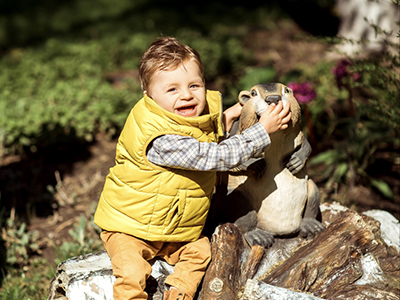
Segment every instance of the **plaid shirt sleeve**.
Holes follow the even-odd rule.
[[[259,122],[257,124],[245,130],[241,134],[235,135],[219,143],[200,142],[192,137],[170,134],[161,136],[155,139],[150,145],[147,152],[147,158],[154,164],[166,167],[205,171],[211,170],[220,171],[226,171],[237,166],[253,157],[259,157],[270,144],[270,138],[264,127]]]

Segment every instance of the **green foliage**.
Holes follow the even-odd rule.
[[[6,241],[7,255],[7,261],[8,265],[6,267],[7,273],[3,281],[0,286],[0,299],[14,300],[25,299],[39,300],[47,299],[48,289],[50,280],[54,277],[55,270],[51,263],[42,258],[32,258],[32,254],[40,254],[37,238],[39,234],[35,231],[28,231],[24,222],[18,225],[14,219],[10,219],[5,220],[7,225],[3,229],[2,238]],[[88,216],[81,215],[78,222],[68,231],[71,237],[71,241],[65,241],[60,245],[53,245],[56,253],[55,265],[70,258],[97,251],[102,250],[102,244],[99,238],[100,229],[93,223],[93,213],[96,206],[94,202],[88,211]],[[21,268],[12,268],[17,265]]]
[[[392,198],[393,194],[389,186],[384,182],[373,177],[373,174],[368,174],[367,169],[375,161],[376,153],[382,145],[385,145],[393,140],[393,132],[373,121],[358,121],[353,118],[346,118],[341,126],[341,133],[345,138],[335,144],[335,148],[323,152],[310,159],[309,165],[312,166],[323,164],[325,166],[320,176],[326,180],[326,187],[330,190],[339,184],[344,183],[351,187],[358,183],[362,182],[367,185],[371,185],[378,189],[385,197]]]
[[[355,62],[354,68],[356,72],[360,73],[363,79],[362,82],[358,83],[355,87],[360,87],[366,90],[369,94],[367,103],[361,103],[359,101],[357,106],[361,113],[365,114],[371,119],[378,123],[382,123],[388,128],[395,130],[398,136],[400,136],[400,108],[399,104],[400,94],[400,60],[399,51],[396,55],[386,52],[381,55],[378,60],[374,59],[366,59]]]
[[[332,139],[332,135],[341,120],[340,112],[336,111],[336,107],[343,107],[342,102],[346,99],[348,94],[347,91],[338,89],[332,70],[335,64],[334,62],[326,61],[323,60],[312,66],[301,63],[298,64],[296,70],[281,76],[278,81],[288,84],[290,82],[296,82],[300,83],[307,82],[311,83],[316,92],[316,98],[306,107],[310,112],[314,132],[319,143],[327,139]],[[305,117],[302,118],[303,126],[303,130],[308,134]]]
[[[28,231],[25,222],[18,223],[14,219],[10,218],[6,220],[6,225],[2,229],[2,238],[5,242],[6,250],[6,261],[9,265],[13,265],[22,266],[27,264],[29,259],[30,255],[40,252],[38,241],[39,233],[36,231]]]
[[[323,61],[312,67],[300,63],[296,70],[288,74],[284,74],[279,81],[312,82],[318,96],[307,108],[311,115],[311,121],[320,153],[310,159],[309,166],[321,170],[318,174],[321,179],[325,181],[328,192],[344,185],[351,187],[358,184],[373,187],[385,197],[392,199],[394,195],[389,185],[375,176],[380,175],[371,173],[369,169],[374,163],[378,152],[389,148],[398,147],[398,139],[400,135],[400,109],[398,103],[400,96],[400,71],[399,59],[398,45],[391,45],[392,49],[377,56],[361,59],[345,59],[345,69],[342,73],[335,71],[335,62]],[[308,130],[303,117],[303,127],[307,135],[311,134]]]
[[[0,60],[0,85],[3,87],[0,92],[0,140],[4,154],[20,151],[25,147],[45,146],[50,143],[56,143],[58,136],[68,136],[81,139],[91,140],[96,132],[114,133],[116,129],[122,126],[129,110],[141,96],[139,83],[134,80],[125,83],[124,88],[116,89],[104,78],[107,72],[128,66],[137,65],[141,55],[145,38],[141,35],[134,35],[121,47],[121,40],[109,38],[103,41],[89,41],[85,43],[57,40],[50,40],[44,45],[38,48],[16,49]],[[130,57],[125,53],[131,53]]]
[[[248,69],[245,75],[240,79],[238,87],[239,87],[239,90],[248,90],[257,83],[264,83],[273,82],[276,76],[276,72],[274,68],[268,67],[270,68],[248,68]]]
[[[19,0],[4,4],[0,4],[0,46],[6,46],[25,43],[35,38],[41,38],[49,36],[49,34],[62,34],[73,30],[77,27],[81,27],[85,24],[116,18],[120,18],[128,11],[141,6],[146,0],[137,1],[121,0],[113,2],[105,0],[90,0],[80,1],[74,0],[60,1],[42,0],[40,4],[30,1]]]
[[[226,84],[226,92],[224,96],[224,105],[228,106],[232,105],[238,101],[238,97],[239,93],[243,90],[247,90],[256,84],[260,83],[275,82],[276,72],[273,68],[269,67],[268,68],[256,67],[248,67],[242,66],[242,74],[244,72],[237,83],[236,82],[228,81]]]
[[[309,165],[325,165],[321,177],[326,180],[326,187],[330,189],[341,184],[345,184],[351,187],[359,183],[371,186],[378,190],[382,195],[390,199],[394,196],[390,186],[382,180],[375,178],[376,174],[370,174],[368,168],[375,162],[376,152],[389,147],[395,148],[400,134],[400,109],[398,103],[400,96],[400,80],[399,69],[400,53],[395,51],[387,51],[378,56],[373,56],[366,59],[353,60],[347,59],[346,72],[336,78],[339,87],[337,95],[336,105],[331,108],[316,109],[314,104],[310,106],[310,110],[314,115],[316,127],[320,132],[322,128],[325,133],[324,140],[331,139],[338,141],[334,146],[334,148],[321,153],[311,159]],[[323,91],[329,91],[320,80],[318,95]],[[329,97],[324,101],[320,101],[317,105],[330,102]],[[322,96],[333,95],[330,93],[323,93]],[[390,45],[396,49],[398,49],[398,45]],[[325,114],[327,118],[320,118]]]
[[[3,281],[0,290],[0,299],[5,300],[19,300],[23,299],[36,300],[43,300],[47,299],[49,283],[54,275],[54,269],[45,259],[34,259],[30,266],[26,266],[22,269],[10,269],[9,272]]]
[[[102,248],[102,243],[98,237],[98,233],[95,226],[97,226],[93,222],[89,222],[85,216],[81,216],[78,224],[74,225],[74,227],[68,231],[73,241],[64,241],[61,245],[55,247],[57,257],[55,263],[58,264],[68,259],[69,258],[93,252],[98,251]]]

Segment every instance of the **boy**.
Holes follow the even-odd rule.
[[[166,37],[155,41],[143,55],[139,70],[139,74],[144,95],[131,111],[119,138],[116,151],[116,165],[110,169],[95,215],[95,223],[103,229],[101,236],[112,263],[113,271],[116,278],[113,289],[115,299],[147,299],[145,284],[151,272],[151,266],[147,261],[157,256],[175,266],[175,272],[166,278],[165,284],[170,287],[164,294],[164,300],[193,299],[211,256],[208,238],[201,235],[210,205],[216,179],[216,171],[226,171],[263,152],[270,143],[268,134],[286,128],[291,116],[288,106],[282,108],[282,103],[268,108],[261,117],[259,123],[240,134],[221,142],[225,130],[229,130],[234,120],[240,116],[241,104],[234,105],[222,114],[220,93],[206,90],[202,64],[199,54],[188,46],[180,44],[175,38]]]

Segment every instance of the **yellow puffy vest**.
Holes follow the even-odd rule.
[[[201,142],[218,142],[223,138],[222,117],[222,102],[219,92],[213,91],[207,91],[207,100],[209,113],[195,118],[186,118],[162,109],[156,102],[146,96],[139,101],[130,112],[118,141],[116,151],[116,165],[110,169],[98,205],[95,215],[94,222],[104,230],[122,232],[147,240],[175,242],[180,241],[193,241],[198,239],[204,226],[209,209],[216,178],[216,171],[199,171],[165,168],[157,166],[149,162],[146,155],[146,150],[150,142],[160,135],[169,134],[177,134],[194,137]]]

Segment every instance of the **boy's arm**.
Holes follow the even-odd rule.
[[[216,143],[200,142],[192,137],[177,135],[164,135],[157,138],[152,142],[147,152],[147,158],[154,164],[166,167],[206,171],[210,170],[221,171],[226,171],[239,165],[253,157],[258,157],[266,148],[270,143],[270,138],[264,127],[259,123],[246,130],[241,134],[225,140],[218,144]]]
[[[270,139],[269,134],[287,128],[291,115],[289,111],[290,105],[288,105],[284,108],[281,101],[276,105],[271,104],[261,116],[259,122],[245,130],[241,133],[223,141],[219,144],[215,143],[200,142],[193,138],[186,136],[172,135],[175,139],[166,141],[161,138],[169,135],[165,135],[157,138],[151,143],[147,153],[148,160],[155,164],[168,167],[207,171],[205,170],[226,171],[239,165],[253,157],[259,157],[270,144]]]

